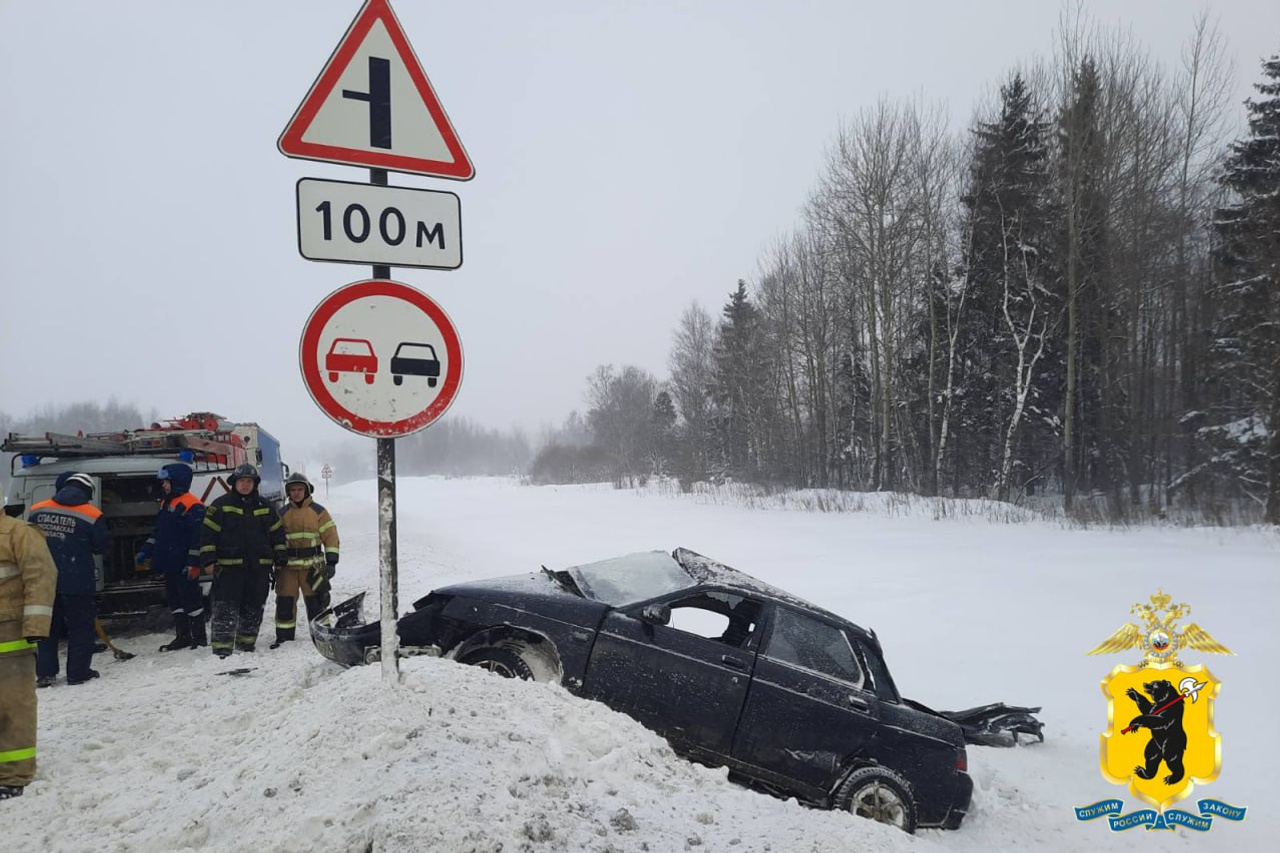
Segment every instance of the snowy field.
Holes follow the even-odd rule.
[[[384,685],[379,666],[344,670],[324,660],[305,639],[270,652],[272,599],[257,653],[219,661],[207,651],[158,654],[164,635],[125,636],[118,643],[139,656],[125,663],[97,655],[101,680],[40,691],[39,774],[22,799],[0,803],[3,853],[70,851],[610,851],[744,851],[1265,850],[1280,836],[1280,696],[1274,667],[1280,656],[1275,614],[1280,601],[1280,540],[1273,531],[1202,529],[1069,530],[1047,522],[991,523],[978,507],[940,513],[930,504],[867,496],[860,512],[803,512],[804,500],[741,506],[731,498],[590,487],[525,487],[508,480],[401,479],[399,529],[401,609],[433,587],[462,580],[577,564],[633,551],[689,546],[877,630],[901,692],[936,708],[956,709],[993,701],[1044,706],[1046,743],[1012,749],[969,747],[975,801],[962,830],[904,833],[845,814],[813,810],[736,787],[719,771],[690,764],[632,720],[548,685],[512,682],[440,659],[406,660],[400,686]],[[1250,808],[1243,824],[1216,820],[1211,832],[1113,833],[1100,821],[1077,823],[1071,808],[1125,793],[1099,775],[1098,736],[1106,717],[1098,683],[1117,663],[1136,663],[1137,654],[1087,658],[1083,653],[1110,635],[1159,586],[1193,607],[1192,618],[1238,656],[1187,655],[1222,678],[1216,721],[1223,738],[1223,776],[1192,794]],[[369,482],[346,485],[325,499],[343,534],[335,598],[378,588],[375,486]],[[224,675],[234,667],[253,667],[246,676]]]

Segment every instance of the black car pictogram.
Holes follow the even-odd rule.
[[[401,385],[405,375],[426,377],[428,386],[436,387],[440,374],[440,364],[433,346],[425,343],[403,342],[398,345],[391,359],[390,368],[395,385]]]

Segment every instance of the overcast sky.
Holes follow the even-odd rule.
[[[465,264],[454,272],[394,269],[393,277],[426,291],[449,313],[461,336],[467,368],[456,402],[445,417],[465,416],[489,426],[537,428],[583,406],[584,379],[599,363],[634,363],[664,377],[671,331],[692,299],[717,313],[738,278],[751,278],[769,241],[792,228],[839,123],[882,95],[942,101],[958,126],[1016,62],[1050,54],[1060,8],[1052,2],[779,2],[452,2],[393,0],[394,8],[477,170],[474,181],[462,183],[392,173],[391,185],[451,190],[461,197]],[[0,409],[20,417],[45,404],[116,398],[170,416],[205,409],[260,423],[293,444],[328,442],[349,435],[315,408],[297,367],[301,327],[321,297],[369,274],[369,267],[304,261],[296,242],[294,183],[303,176],[367,182],[368,170],[284,158],[275,141],[357,12],[359,0],[120,0],[116,2],[0,0],[0,352]],[[1236,66],[1236,102],[1251,94],[1261,57],[1280,51],[1280,3],[1270,0],[1211,3]],[[1094,2],[1083,5],[1102,24],[1123,23],[1160,59],[1174,64],[1201,2]]]

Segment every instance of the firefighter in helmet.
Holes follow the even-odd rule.
[[[201,573],[199,549],[205,511],[204,504],[189,491],[195,473],[189,465],[180,462],[163,465],[157,475],[163,495],[153,532],[136,555],[136,562],[140,565],[150,560],[152,571],[163,577],[165,585],[165,600],[174,618],[175,638],[159,648],[163,652],[203,646],[207,645],[203,597],[198,581]]]
[[[269,646],[273,649],[295,638],[298,599],[300,592],[304,599],[308,618],[314,618],[329,605],[330,580],[335,572],[339,557],[339,539],[336,525],[327,510],[312,499],[314,488],[305,475],[295,471],[284,481],[288,502],[281,507],[280,514],[286,536],[288,561],[284,568],[276,572],[275,584],[276,600],[276,640]]]
[[[200,548],[203,570],[214,575],[210,629],[210,644],[215,655],[226,658],[233,650],[253,653],[274,571],[284,567],[286,560],[286,543],[283,525],[273,504],[259,494],[260,477],[254,465],[246,463],[235,468],[230,479],[231,491],[215,500],[206,510]]]
[[[94,479],[84,472],[61,474],[54,486],[57,490],[52,498],[35,504],[29,510],[28,521],[42,530],[58,570],[57,591],[53,608],[51,635],[41,640],[37,647],[37,687],[47,687],[55,684],[59,668],[59,636],[64,628],[67,636],[67,683],[73,685],[83,684],[99,677],[99,673],[91,668],[95,634],[97,570],[94,557],[106,553],[110,546],[110,535],[102,511],[91,502],[95,487]]]

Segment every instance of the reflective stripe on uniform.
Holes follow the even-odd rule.
[[[23,612],[23,616],[52,616],[53,610],[52,606],[38,605],[24,605]]]
[[[3,579],[19,575],[21,572],[20,568],[14,563],[2,562],[4,563],[0,563],[0,579]]]
[[[223,512],[243,515],[244,511],[242,508],[230,505],[226,505],[221,508]]]
[[[336,523],[331,520],[320,526],[318,532],[322,533],[327,530],[336,526]]]
[[[216,532],[221,532],[222,528],[219,524],[214,521],[210,516],[206,515],[203,524]]]
[[[36,747],[32,747],[0,752],[0,763],[16,762],[34,759],[36,756]]]
[[[269,508],[257,508],[253,510],[253,516],[259,516],[269,514],[272,510]]]
[[[25,650],[36,646],[24,638],[12,641],[0,642],[0,654]]]

